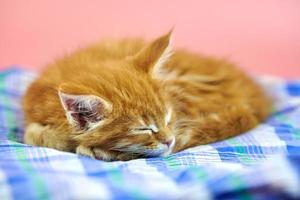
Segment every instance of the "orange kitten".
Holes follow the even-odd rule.
[[[214,142],[242,133],[254,127],[268,116],[271,104],[261,89],[242,72],[226,61],[209,58],[180,50],[172,52],[169,44],[170,38],[170,32],[150,43],[145,43],[141,40],[135,39],[130,39],[118,41],[107,41],[76,52],[63,58],[48,66],[38,79],[33,82],[25,95],[23,104],[26,124],[25,139],[26,144],[49,147],[65,151],[69,151],[99,159],[108,160],[126,160],[142,157],[162,156],[194,146]]]

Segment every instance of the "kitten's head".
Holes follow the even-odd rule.
[[[139,157],[150,157],[170,154],[175,144],[175,138],[173,130],[174,113],[165,93],[162,90],[162,82],[157,78],[160,68],[167,60],[171,53],[169,45],[171,32],[145,46],[134,55],[130,55],[126,58],[122,59],[108,60],[99,64],[99,70],[87,76],[83,75],[78,77],[76,84],[66,83],[60,86],[59,92],[59,96],[69,124],[74,131],[74,137],[83,148],[90,153],[78,152],[78,153],[90,155],[100,159],[109,160],[127,160]]]

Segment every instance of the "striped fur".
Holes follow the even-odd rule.
[[[260,88],[242,72],[226,61],[210,58],[180,50],[174,51],[172,57],[169,43],[171,32],[149,43],[136,39],[128,39],[117,41],[106,41],[78,51],[62,58],[49,65],[36,81],[32,83],[24,97],[23,106],[25,114],[26,126],[25,142],[33,145],[50,147],[66,151],[71,151],[99,159],[108,160],[127,160],[139,157],[159,156],[182,150],[189,147],[221,140],[241,133],[252,128],[267,117],[270,111],[271,104]],[[81,101],[85,101],[84,97],[99,97],[99,105],[108,105],[96,110],[100,121],[96,123],[85,115],[70,116],[60,100],[59,93],[69,94],[73,97],[79,96]],[[89,124],[97,124],[91,128],[81,129],[75,128],[76,120],[83,120]]]

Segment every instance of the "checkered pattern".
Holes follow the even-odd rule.
[[[35,77],[34,73],[13,68],[0,73],[0,199],[120,199],[296,199],[300,198],[300,81],[286,81],[270,77],[259,78],[261,83],[275,100],[276,104],[273,116],[255,129],[236,137],[220,142],[209,145],[200,146],[163,158],[140,159],[124,162],[105,162],[47,148],[27,146],[21,143],[23,131],[22,116],[20,105],[21,96],[28,85]]]

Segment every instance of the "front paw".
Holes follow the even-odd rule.
[[[97,148],[82,146],[84,145],[79,145],[76,149],[76,153],[80,155],[87,156],[95,159],[107,161],[111,161],[116,160],[116,156],[118,156],[114,153],[109,151],[105,151],[101,149]]]
[[[135,159],[140,158],[140,155],[136,154],[130,154],[122,153],[118,153],[120,154],[116,155],[116,160],[125,161],[127,161]]]
[[[90,157],[95,159],[95,155],[92,148],[83,146],[81,145],[79,145],[76,149],[76,154],[77,154]]]
[[[114,152],[110,151],[105,151],[101,149],[97,148],[93,148],[93,151],[96,159],[101,160],[108,161],[112,161],[116,160],[116,154]]]
[[[106,151],[99,148],[92,147],[88,147],[81,145],[79,145],[76,149],[76,153],[80,155],[87,156],[95,159],[107,161],[126,161],[138,158],[140,156],[137,154],[128,154],[116,151]]]

